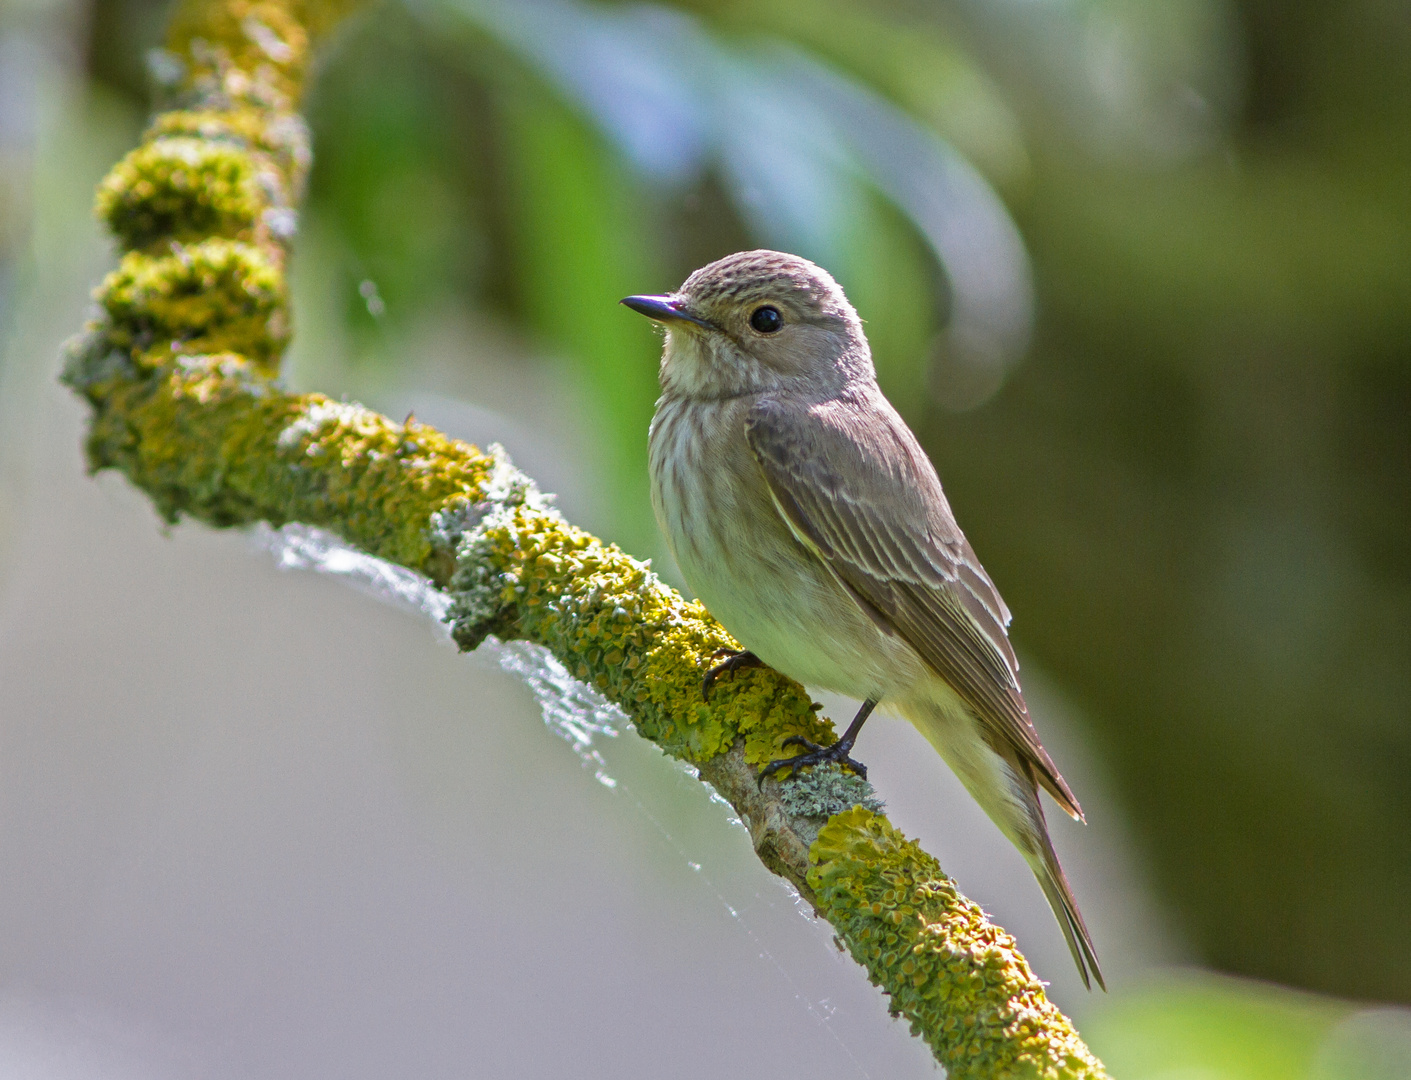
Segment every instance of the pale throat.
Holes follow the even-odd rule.
[[[704,335],[682,328],[668,327],[659,376],[662,388],[666,393],[683,397],[715,399],[775,389],[781,380],[755,360],[743,354],[725,336],[716,334]]]

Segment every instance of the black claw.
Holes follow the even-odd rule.
[[[805,767],[832,762],[850,767],[860,778],[867,780],[867,766],[852,759],[849,754],[863,725],[877,703],[874,698],[864,702],[843,736],[830,746],[824,747],[798,734],[782,740],[781,747],[796,745],[804,747],[806,752],[791,758],[772,761],[762,769],[758,781],[759,786],[776,771],[788,767],[796,772]]]
[[[761,771],[759,782],[762,786],[764,779],[771,777],[777,771],[787,767],[797,772],[803,768],[832,762],[847,766],[863,779],[867,779],[867,767],[849,756],[852,745],[852,740],[841,739],[830,746],[823,747],[800,736],[793,736],[783,741],[782,746],[797,745],[805,747],[807,752],[789,758],[772,761]]]
[[[708,701],[713,685],[722,674],[733,673],[743,668],[758,667],[764,666],[757,656],[748,650],[736,650],[720,649],[713,655],[720,656],[725,655],[726,659],[712,667],[705,673],[702,684],[703,699]]]

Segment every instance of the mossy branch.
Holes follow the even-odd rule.
[[[277,381],[277,362],[289,335],[285,258],[310,153],[297,102],[313,37],[340,14],[337,4],[305,0],[188,0],[175,17],[168,49],[154,64],[165,100],[142,142],[100,185],[97,209],[126,253],[95,294],[102,312],[71,345],[64,379],[94,407],[87,448],[92,469],[120,468],[172,522],[185,515],[219,527],[297,521],[329,529],[364,551],[422,574],[449,595],[453,636],[464,650],[491,636],[536,641],[627,712],[639,734],[688,762],[736,808],[764,864],[800,890],[954,1078],[1092,1078],[1106,1073],[1050,1001],[1011,937],[958,892],[933,859],[889,824],[866,783],[828,769],[758,784],[758,770],[792,734],[830,742],[833,729],[798,685],[767,669],[739,674],[702,701],[701,674],[717,651],[734,643],[700,605],[683,599],[641,563],[566,522],[509,462],[411,420],[400,424],[353,404],[286,392]]]

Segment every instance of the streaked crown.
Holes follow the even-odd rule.
[[[854,310],[836,281],[825,269],[801,257],[771,250],[761,249],[732,254],[698,269],[687,278],[677,294],[707,317],[723,308],[740,309],[757,302],[787,301],[799,316],[809,321],[834,319],[854,323],[858,321]]]

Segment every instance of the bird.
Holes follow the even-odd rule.
[[[907,719],[923,734],[1031,868],[1058,922],[1085,985],[1106,988],[1093,941],[1051,842],[1039,791],[1046,791],[1069,816],[1084,821],[1079,803],[1039,740],[1018,680],[1019,666],[1007,632],[1012,614],[958,526],[931,461],[908,426],[880,389],[861,320],[833,276],[810,260],[778,251],[753,250],[732,254],[694,271],[675,293],[627,296],[621,303],[665,327],[658,399],[648,437],[652,502],[663,536],[690,590],[743,647],[709,670],[703,687],[744,666],[767,665],[799,682],[859,700],[863,705],[842,737],[826,748],[795,737],[805,752],[765,765],[759,782],[779,771],[832,762],[867,773],[849,754],[867,718],[878,705]]]

